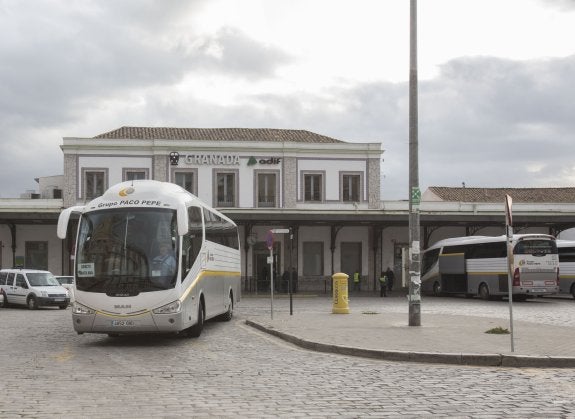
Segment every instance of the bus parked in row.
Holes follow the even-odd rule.
[[[575,241],[567,240],[557,240],[557,244],[559,257],[560,274],[559,287],[559,294],[571,294],[575,299]]]
[[[79,333],[106,333],[112,336],[145,332],[172,333],[184,332],[191,336],[199,336],[207,319],[218,317],[227,320],[231,320],[234,304],[240,299],[240,255],[238,231],[234,222],[176,184],[147,180],[122,182],[111,187],[101,196],[84,206],[71,207],[61,212],[58,224],[58,236],[65,239],[72,212],[80,214],[76,240],[75,258],[75,300],[72,311],[74,329]]]
[[[468,297],[477,296],[486,300],[495,297],[501,298],[508,295],[508,276],[507,237],[469,236],[442,240],[429,247],[422,255],[422,291],[436,295],[464,295]],[[517,300],[524,300],[529,297],[557,294],[559,287],[559,261],[556,241],[553,236],[542,234],[517,234],[512,237],[511,243],[512,253],[510,262],[512,274],[512,299]]]

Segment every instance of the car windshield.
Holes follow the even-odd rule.
[[[112,296],[131,296],[146,292],[169,289],[175,286],[177,276],[178,244],[176,210],[161,208],[119,208],[84,213],[81,219],[76,258],[76,289],[83,291],[105,293]]]
[[[58,276],[60,277],[56,277],[56,278],[60,284],[72,284],[73,282],[74,277],[70,276]]]
[[[27,273],[28,281],[30,284],[30,286],[57,286],[61,285],[51,273],[37,272],[35,273]]]

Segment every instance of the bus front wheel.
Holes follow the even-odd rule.
[[[197,323],[193,326],[191,326],[188,330],[188,336],[191,337],[198,337],[200,336],[203,329],[205,317],[204,303],[203,300],[200,300],[198,312],[198,316]]]
[[[487,284],[483,283],[482,283],[479,288],[479,297],[484,300],[489,300],[490,298],[490,293]]]

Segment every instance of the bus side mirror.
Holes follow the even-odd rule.
[[[177,211],[177,222],[178,234],[179,236],[183,236],[187,234],[188,232],[188,213],[187,208],[185,204],[181,204]]]
[[[67,232],[69,220],[72,213],[77,212],[82,212],[85,206],[73,206],[62,211],[59,216],[57,228],[57,236],[61,239],[65,239]]]

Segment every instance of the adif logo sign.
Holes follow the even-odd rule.
[[[280,163],[281,159],[277,157],[264,158],[260,159],[259,160],[252,156],[248,160],[247,164],[248,166],[252,166],[256,164],[265,165],[275,165]]]

